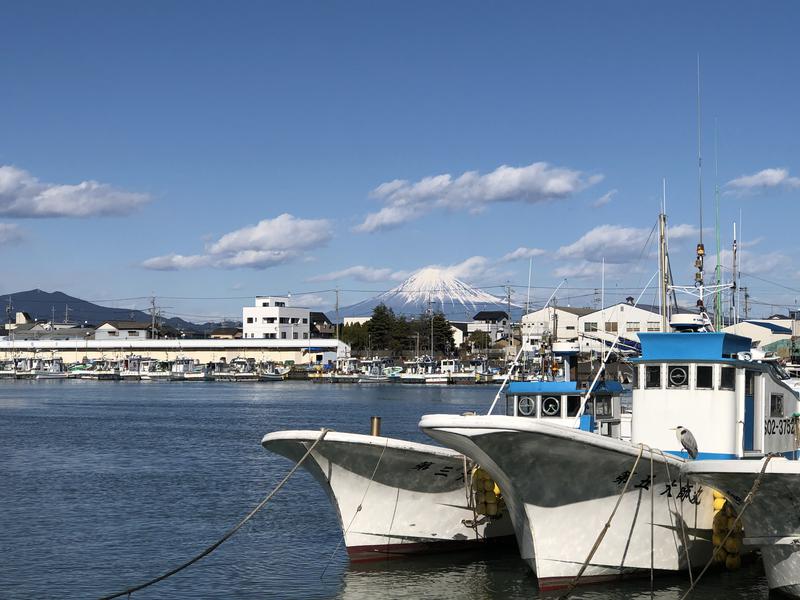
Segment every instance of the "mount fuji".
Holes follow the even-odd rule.
[[[429,309],[443,313],[448,320],[460,322],[471,321],[476,313],[482,311],[508,311],[508,302],[503,298],[493,295],[471,286],[458,279],[444,269],[433,267],[427,267],[413,274],[399,285],[370,299],[340,309],[340,317],[370,317],[375,307],[382,304],[393,310],[395,314],[413,317],[426,313]],[[511,302],[512,312],[518,312],[521,307]]]

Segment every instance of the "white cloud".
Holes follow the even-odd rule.
[[[475,171],[466,172],[456,177],[446,174],[428,177],[413,183],[406,180],[395,180],[381,184],[370,195],[386,205],[378,211],[370,214],[354,230],[361,232],[372,232],[393,227],[421,217],[435,209],[478,212],[489,204],[498,202],[519,201],[535,203],[566,198],[600,181],[601,175],[588,176],[580,171],[552,166],[544,162],[539,162],[521,167],[502,165],[490,173],[482,175]]]
[[[12,244],[20,241],[23,237],[22,233],[16,224],[6,223],[0,223],[0,245]]]
[[[541,249],[535,248],[520,247],[515,250],[506,254],[500,258],[500,262],[510,262],[519,260],[528,259],[546,254],[546,251]]]
[[[291,305],[295,306],[313,309],[327,307],[331,305],[331,300],[317,294],[300,294],[298,295],[293,295]]]
[[[0,215],[22,218],[49,217],[78,217],[127,215],[151,200],[147,194],[127,192],[93,180],[84,181],[77,184],[54,184],[41,182],[27,171],[8,165],[0,166]]]
[[[187,256],[178,254],[170,254],[156,257],[145,260],[141,265],[145,268],[153,270],[177,270],[197,268],[210,266],[211,262],[210,257],[205,255],[191,255]]]
[[[612,189],[604,194],[592,203],[592,207],[598,208],[604,206],[609,203],[614,196],[618,193],[618,189]]]
[[[745,250],[741,251],[740,246],[739,261],[739,270],[745,273],[759,274],[764,275],[772,273],[780,274],[782,276],[789,272],[793,265],[792,259],[787,255],[779,251],[760,253]],[[732,250],[726,249],[720,252],[720,262],[723,267],[726,279],[730,279],[732,263]],[[706,273],[713,273],[716,262],[716,256],[706,258]]]
[[[800,188],[800,178],[796,177],[790,176],[788,170],[783,168],[768,168],[751,175],[743,175],[728,182],[724,185],[729,190],[725,193],[742,195],[770,189],[781,188],[796,189]]]
[[[307,280],[311,282],[318,282],[331,281],[343,279],[353,279],[365,282],[376,282],[392,280],[396,281],[400,281],[406,278],[410,274],[405,271],[398,271],[388,268],[377,268],[360,265],[355,265],[344,269],[312,277]]]
[[[246,268],[264,269],[306,257],[306,251],[326,244],[332,236],[331,224],[326,220],[306,220],[284,213],[273,219],[265,219],[253,226],[248,226],[225,234],[216,241],[208,245],[206,254],[188,255],[172,254],[147,259],[141,264],[145,268],[159,270],[174,270],[198,268],[210,266],[220,268]]]
[[[578,259],[593,263],[605,262],[619,264],[633,262],[641,256],[649,237],[651,245],[656,234],[652,229],[644,228],[636,228],[605,224],[598,226],[589,231],[576,241],[569,245],[560,247],[555,254],[556,258]],[[686,223],[668,228],[668,237],[672,240],[679,240],[698,235],[699,229]]]

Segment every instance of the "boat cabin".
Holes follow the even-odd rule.
[[[683,426],[690,430],[697,441],[699,459],[761,458],[768,453],[780,453],[789,458],[795,458],[798,402],[797,393],[787,384],[788,376],[776,362],[754,359],[749,338],[726,333],[702,332],[680,333],[639,333],[643,355],[634,360],[632,443],[644,443],[675,455],[688,456],[676,437],[674,427]]]
[[[577,418],[581,430],[595,432],[614,437],[620,437],[621,404],[620,396],[623,392],[623,386],[615,381],[600,381],[596,383],[588,400],[583,414],[579,416],[582,401],[588,389],[578,387],[576,381],[522,381],[509,383],[506,394],[506,414],[510,416],[542,419],[573,428]]]

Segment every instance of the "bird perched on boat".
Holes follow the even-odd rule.
[[[686,428],[680,425],[672,429],[676,432],[676,437],[691,459],[696,459],[698,454],[698,448],[696,440],[692,433]]]

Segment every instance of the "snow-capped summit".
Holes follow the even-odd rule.
[[[477,312],[488,310],[507,310],[508,304],[506,300],[473,287],[456,278],[446,269],[434,267],[426,267],[416,272],[396,287],[375,297],[344,308],[340,310],[340,317],[370,316],[377,305],[383,304],[392,309],[397,315],[416,316],[425,313],[430,309],[444,313],[449,320],[458,321],[470,321]],[[516,304],[512,304],[512,308],[518,308]]]

